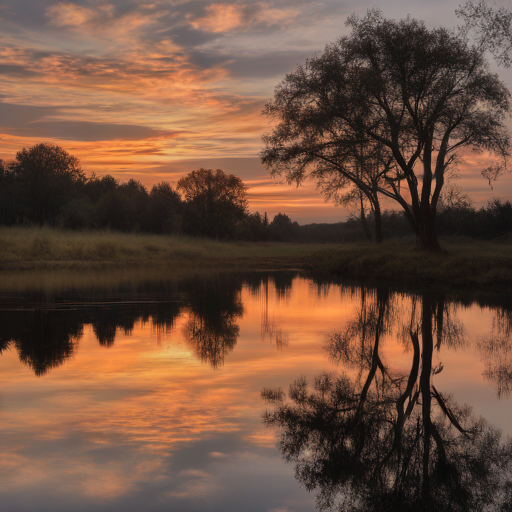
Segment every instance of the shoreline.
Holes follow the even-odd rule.
[[[0,227],[0,278],[12,273],[38,271],[60,271],[73,272],[137,270],[141,272],[160,269],[164,272],[187,273],[201,271],[303,270],[316,279],[343,279],[374,286],[437,288],[455,289],[474,288],[512,289],[512,244],[453,237],[440,239],[444,252],[440,254],[425,253],[416,249],[412,238],[389,240],[379,245],[358,242],[316,244],[285,242],[253,242],[221,241],[174,236],[96,231],[83,232],[58,230],[46,227],[38,228],[10,228]]]

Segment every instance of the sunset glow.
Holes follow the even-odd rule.
[[[148,187],[165,179],[172,182],[196,168],[221,168],[242,178],[248,186],[250,210],[274,214],[282,210],[301,223],[316,221],[337,221],[346,217],[346,211],[325,202],[312,182],[299,189],[283,184],[276,184],[259,162],[258,154],[262,147],[261,136],[270,130],[269,120],[261,115],[262,109],[285,74],[346,31],[344,23],[350,13],[362,13],[374,4],[328,0],[324,2],[225,2],[89,0],[64,1],[4,0],[0,9],[0,158],[11,160],[19,149],[44,141],[57,144],[80,159],[86,172],[101,175],[109,173],[122,180],[139,179]],[[426,7],[421,1],[403,3],[390,0],[379,4],[387,17],[402,17],[408,14],[425,20],[428,25],[455,24],[456,0]],[[479,175],[478,169],[486,164],[483,158],[468,158],[463,167],[463,177],[460,183],[479,204],[492,197],[509,197],[512,190],[512,177],[503,177],[492,191]]]

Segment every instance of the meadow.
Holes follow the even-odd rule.
[[[416,250],[414,237],[408,236],[389,240],[379,245],[360,242],[323,244],[315,243],[221,241],[174,235],[158,235],[101,231],[68,231],[45,227],[1,227],[0,232],[0,270],[11,272],[15,270],[64,269],[74,272],[85,269],[111,268],[112,272],[116,269],[137,268],[153,269],[164,268],[177,272],[229,269],[240,270],[269,269],[304,269],[316,275],[408,284],[492,286],[512,285],[512,242],[507,237],[497,241],[474,240],[468,237],[440,237],[443,253],[433,254]]]
[[[331,275],[368,281],[412,285],[431,285],[436,287],[451,286],[474,286],[510,287],[512,283],[512,244],[509,238],[493,241],[478,240],[467,237],[440,237],[442,253],[430,253],[418,250],[415,245],[413,236],[389,240],[379,245],[370,245],[366,243],[343,244],[334,250],[323,250],[307,260],[305,268],[319,275]]]
[[[0,269],[22,269],[66,267],[72,268],[112,266],[140,266],[201,267],[205,266],[216,267],[232,266],[273,268],[278,267],[294,268],[303,263],[305,257],[326,248],[334,249],[339,244],[307,244],[297,243],[221,241],[174,235],[158,235],[138,233],[126,233],[110,231],[79,231],[63,230],[46,227],[0,227]]]

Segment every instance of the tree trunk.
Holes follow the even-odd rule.
[[[380,206],[377,200],[373,206],[375,224],[374,229],[375,227],[375,240],[377,244],[382,243],[383,239],[382,232],[382,219],[380,207]]]
[[[418,247],[425,251],[432,252],[441,252],[441,251],[435,227],[435,216],[431,213],[423,214],[421,219],[419,219],[417,233],[417,243]]]
[[[362,192],[359,192],[360,206],[360,217],[364,232],[369,242],[372,242],[371,232],[370,231],[366,217],[365,212]]]

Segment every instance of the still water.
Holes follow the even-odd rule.
[[[294,272],[206,275],[167,279],[156,272],[152,275],[20,275],[1,278],[0,343],[0,502],[2,511],[229,511],[301,512],[319,510],[433,510],[490,511],[511,510],[511,449],[506,436],[512,435],[512,304],[506,296],[451,296],[433,292],[403,293],[314,281]]]

